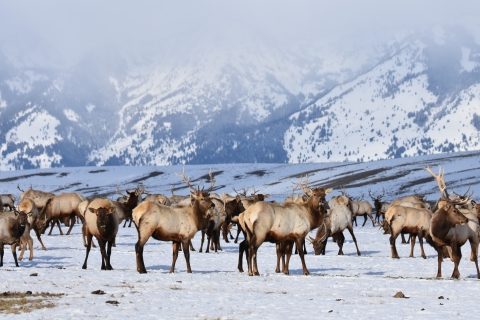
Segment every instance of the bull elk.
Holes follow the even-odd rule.
[[[298,248],[302,248],[302,244],[309,231],[312,230],[314,225],[318,226],[322,224],[324,219],[324,213],[323,203],[326,195],[333,190],[320,188],[312,189],[308,187],[308,176],[305,188],[302,184],[302,189],[309,197],[307,201],[303,203],[296,203],[290,202],[283,204],[272,203],[261,201],[256,203],[247,209],[244,214],[244,220],[249,251],[247,259],[248,263],[248,275],[259,275],[257,263],[257,252],[262,243],[266,241],[278,244],[284,243],[286,254],[286,261],[283,267],[284,274],[289,274],[288,266],[294,241]],[[305,263],[303,250],[299,250],[299,254],[302,264],[303,274],[308,276],[309,272]],[[277,245],[277,262],[280,253]]]
[[[460,274],[458,267],[462,256],[461,247],[467,240],[470,242],[471,250],[470,260],[474,262],[477,270],[477,278],[480,278],[480,273],[477,256],[478,256],[478,220],[476,216],[468,213],[464,214],[455,206],[460,205],[464,205],[469,202],[470,195],[465,194],[463,198],[451,198],[448,192],[444,177],[444,171],[440,167],[438,176],[434,174],[428,166],[424,169],[435,178],[441,195],[441,199],[446,204],[437,209],[432,218],[430,228],[430,233],[435,244],[438,255],[438,261],[437,278],[442,277],[441,266],[443,260],[442,249],[446,246],[451,247],[451,259],[454,263],[454,269],[452,274],[452,278],[459,278]]]
[[[157,240],[164,241],[173,241],[173,258],[170,273],[174,272],[176,262],[180,247],[182,245],[187,267],[187,272],[191,274],[189,243],[196,233],[206,224],[209,219],[211,211],[215,206],[210,197],[209,193],[213,188],[215,184],[215,180],[212,175],[212,171],[209,172],[211,185],[207,190],[193,187],[190,183],[190,179],[187,179],[183,170],[182,174],[177,176],[181,177],[190,189],[191,197],[191,205],[171,207],[166,206],[152,202],[143,202],[133,210],[133,218],[137,227],[138,235],[138,240],[135,246],[137,269],[138,273],[147,273],[143,258],[143,249],[146,242],[152,237]]]

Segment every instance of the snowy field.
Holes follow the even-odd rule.
[[[48,251],[42,251],[35,238],[35,255],[33,261],[21,261],[19,269],[15,267],[9,248],[5,247],[4,265],[0,270],[0,292],[38,292],[61,293],[62,296],[49,299],[55,306],[17,315],[1,313],[2,317],[42,319],[87,318],[190,318],[208,319],[353,318],[417,318],[446,319],[456,316],[480,318],[477,308],[480,286],[473,263],[469,261],[470,247],[464,245],[459,280],[452,280],[453,263],[447,258],[443,265],[443,279],[435,279],[438,261],[432,247],[425,245],[427,260],[420,258],[419,245],[415,249],[415,258],[408,258],[410,245],[401,245],[397,238],[397,247],[401,260],[392,259],[387,235],[369,222],[354,229],[362,256],[357,256],[350,235],[346,231],[345,256],[337,256],[337,245],[329,241],[326,256],[314,256],[311,245],[307,245],[306,263],[311,275],[303,277],[299,256],[292,256],[289,276],[274,273],[276,258],[274,244],[263,244],[259,250],[259,277],[252,277],[237,271],[238,245],[222,241],[223,253],[191,253],[192,274],[187,274],[183,253],[178,256],[175,274],[168,274],[172,257],[172,244],[151,239],[145,246],[144,257],[148,274],[140,274],[136,271],[134,246],[137,240],[136,228],[120,228],[117,238],[117,245],[112,251],[112,271],[101,271],[100,251],[94,247],[90,253],[87,270],[81,269],[85,256],[80,226],[76,224],[70,236],[60,236],[56,227],[52,236],[42,236]],[[291,193],[292,182],[297,182],[300,175],[309,171],[310,186],[337,187],[343,184],[354,197],[364,193],[367,198],[369,189],[376,194],[386,189],[386,200],[414,192],[426,193],[430,201],[438,196],[436,182],[422,168],[428,164],[436,171],[439,164],[445,168],[447,183],[451,183],[457,192],[466,191],[466,185],[471,184],[476,201],[480,195],[480,158],[478,152],[442,155],[363,163],[333,163],[292,165],[284,164],[211,165],[217,180],[215,193],[232,192],[232,188],[254,187],[262,193],[271,193],[274,200],[282,200]],[[123,189],[132,188],[142,181],[150,192],[162,192],[170,196],[170,185],[175,184],[177,194],[187,194],[181,180],[173,174],[183,169],[178,167],[107,167],[61,168],[0,173],[0,192],[18,194],[17,184],[23,189],[31,187],[57,193],[75,191],[87,196],[98,194],[114,197],[116,183]],[[210,166],[185,166],[185,173],[195,182],[209,184],[204,178]],[[192,241],[197,251],[200,244],[200,233]],[[398,291],[408,298],[393,298]],[[91,294],[102,289],[103,295]],[[116,301],[118,305],[105,302]]]

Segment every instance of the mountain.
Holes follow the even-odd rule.
[[[3,42],[0,57],[0,169],[6,170],[63,166],[102,165],[154,165],[267,162],[276,163],[293,163],[331,161],[365,161],[437,153],[476,150],[480,139],[480,116],[478,94],[480,89],[479,46],[468,32],[459,27],[438,28],[414,33],[366,51],[339,50],[327,45],[306,44],[302,46],[281,45],[271,39],[240,30],[212,35],[200,31],[181,43],[168,39],[157,48],[154,57],[123,50],[113,44],[106,44],[89,53],[74,67],[66,69],[51,63],[40,63],[26,56],[12,55],[11,44]]]

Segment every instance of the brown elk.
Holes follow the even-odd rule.
[[[173,258],[170,273],[174,273],[175,265],[180,247],[182,245],[187,267],[187,272],[191,273],[190,261],[189,242],[194,236],[209,220],[211,211],[215,206],[208,193],[214,188],[215,180],[210,169],[209,175],[210,175],[211,186],[206,190],[194,187],[190,184],[190,180],[185,177],[184,170],[180,176],[191,190],[191,205],[185,206],[168,207],[163,205],[151,202],[143,202],[133,210],[133,216],[138,232],[138,241],[135,246],[137,267],[138,273],[146,273],[146,270],[143,258],[143,249],[146,242],[152,237],[157,240],[164,241],[173,241]]]
[[[454,263],[454,269],[452,274],[452,278],[460,278],[458,267],[462,256],[461,247],[468,239],[471,247],[471,254],[470,258],[475,264],[477,272],[477,278],[480,278],[480,272],[478,264],[478,220],[476,216],[472,214],[462,214],[456,205],[464,205],[470,201],[471,193],[468,197],[465,193],[462,199],[451,199],[447,189],[444,177],[444,172],[440,167],[438,176],[434,174],[428,166],[424,169],[434,177],[440,190],[441,198],[446,204],[442,206],[435,212],[431,221],[430,232],[438,253],[438,263],[437,278],[442,277],[441,266],[443,259],[441,250],[446,246],[451,247],[451,259]]]
[[[20,238],[24,233],[25,229],[28,224],[28,216],[23,212],[19,212],[14,209],[14,217],[10,216],[10,213],[0,215],[0,267],[4,266],[3,265],[4,249],[4,245],[10,244],[16,267],[19,267],[17,258],[16,249],[17,245],[19,244]]]
[[[356,220],[357,216],[364,216],[364,224],[363,222],[362,227],[364,226],[367,220],[368,216],[372,222],[372,225],[375,226],[375,220],[373,219],[372,212],[372,206],[368,201],[364,201],[362,200],[364,196],[362,193],[362,195],[359,199],[355,199],[355,200],[349,195],[345,193],[346,196],[350,199],[351,203],[351,208],[353,215],[353,221],[355,224],[355,226],[357,226],[357,222]]]
[[[380,217],[384,216],[383,217],[383,221],[385,218],[385,213],[388,208],[390,205],[389,203],[380,201],[382,200],[382,199],[385,195],[385,190],[382,186],[383,193],[381,195],[377,196],[372,195],[370,188],[368,191],[370,197],[374,204],[376,214],[375,219],[379,224],[380,222]]]
[[[33,240],[30,235],[30,230],[33,228],[41,245],[43,250],[47,250],[46,249],[41,239],[41,235],[36,226],[36,222],[38,218],[39,214],[37,209],[33,200],[26,198],[21,200],[18,206],[18,211],[27,214],[28,220],[28,224],[23,235],[20,240],[21,253],[18,260],[23,260],[23,256],[28,245],[30,252],[29,260],[33,260]]]
[[[101,270],[113,270],[110,262],[112,245],[115,243],[115,239],[118,231],[119,221],[116,211],[116,207],[110,199],[98,198],[90,202],[85,213],[85,234],[87,242],[85,260],[82,269],[87,269],[87,262],[91,246],[93,235],[97,239],[100,249],[102,257],[102,261]]]
[[[248,262],[248,271],[249,275],[259,275],[257,263],[257,250],[265,240],[276,244],[283,243],[286,254],[286,261],[283,267],[284,274],[289,274],[288,264],[292,251],[294,241],[299,249],[302,247],[302,243],[308,233],[313,227],[322,225],[324,218],[324,211],[323,204],[326,194],[330,193],[332,189],[327,190],[320,188],[312,189],[308,187],[308,176],[305,188],[301,182],[301,189],[310,197],[307,201],[301,204],[297,203],[287,203],[283,205],[261,201],[254,204],[245,211],[244,217],[247,239],[249,245]],[[303,274],[308,276],[309,272],[306,267],[303,250],[299,250],[299,254],[302,264]],[[277,259],[281,254],[277,247]]]
[[[69,235],[75,223],[77,216],[80,217],[78,206],[86,198],[76,193],[64,193],[48,199],[45,205],[39,214],[39,218],[37,221],[37,227],[40,234],[44,234],[47,228],[49,223],[51,223],[51,227],[48,235],[51,235],[55,224],[56,223],[62,236],[63,232],[60,226],[60,221],[69,220],[70,224],[69,228],[66,234]]]
[[[172,205],[171,204],[171,200],[167,197],[161,194],[148,194],[143,200],[143,201],[147,201],[156,202],[163,205],[168,206]]]
[[[127,221],[129,221],[129,228],[133,220],[132,217],[132,211],[138,204],[142,194],[145,193],[145,187],[142,183],[140,190],[140,184],[136,189],[132,190],[126,190],[126,194],[124,195],[116,184],[117,192],[126,200],[122,201],[116,201],[114,205],[118,208],[116,210],[120,223],[125,220],[123,227],[125,228]]]
[[[55,194],[33,189],[31,188],[25,191],[21,189],[20,188],[18,184],[17,186],[18,190],[22,192],[20,196],[20,200],[27,198],[32,199],[35,203],[36,206],[39,211],[43,209],[49,199],[55,196]]]

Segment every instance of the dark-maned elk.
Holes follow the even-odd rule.
[[[189,243],[196,233],[206,224],[210,217],[210,212],[215,206],[208,193],[214,188],[215,180],[210,169],[209,175],[210,175],[211,186],[206,190],[194,187],[190,184],[190,180],[185,177],[184,170],[180,176],[191,190],[191,205],[170,207],[152,202],[143,202],[136,207],[133,211],[133,216],[138,232],[138,241],[135,246],[137,267],[138,273],[147,273],[143,257],[143,249],[146,242],[152,237],[157,240],[164,241],[173,241],[173,258],[170,273],[174,272],[176,262],[180,247],[182,245],[187,267],[187,272],[191,274]]]
[[[142,183],[140,190],[140,184],[136,189],[132,190],[126,190],[126,194],[124,195],[116,184],[117,193],[121,195],[125,200],[121,201],[116,201],[115,205],[118,207],[116,211],[120,222],[125,221],[123,227],[127,226],[126,225],[127,221],[129,221],[129,228],[133,220],[132,217],[132,210],[138,205],[141,200],[141,196],[145,191],[145,187]]]
[[[118,231],[119,221],[113,201],[106,199],[97,198],[90,202],[85,213],[85,231],[87,243],[85,260],[82,268],[87,270],[87,262],[91,246],[93,235],[97,239],[100,249],[102,257],[102,261],[101,270],[113,270],[110,262],[112,245],[115,243],[115,239]]]
[[[10,244],[16,267],[19,267],[17,258],[16,249],[17,245],[19,244],[20,238],[24,233],[26,227],[28,223],[28,215],[22,212],[19,212],[14,209],[14,217],[11,217],[9,213],[0,216],[0,267],[3,266],[4,249],[4,245]]]
[[[249,245],[248,262],[248,271],[249,275],[259,275],[257,263],[257,255],[258,249],[264,241],[268,241],[274,243],[284,243],[284,247],[286,254],[286,261],[283,267],[284,274],[289,274],[288,266],[294,241],[300,249],[307,233],[312,229],[312,225],[322,225],[324,218],[324,214],[323,202],[326,196],[332,189],[326,190],[322,188],[310,189],[307,182],[306,186],[301,188],[310,198],[302,204],[290,202],[283,205],[261,201],[254,204],[245,211],[245,224],[247,239]],[[303,250],[299,250],[299,254],[302,264],[303,274],[308,276],[309,272],[305,263]],[[281,254],[280,250],[277,250],[277,257]]]
[[[356,217],[359,216],[364,216],[364,222],[361,227],[365,226],[366,221],[368,216],[372,222],[372,225],[375,226],[375,220],[373,219],[372,212],[372,205],[367,201],[363,201],[361,200],[357,201],[353,201],[350,197],[353,216],[353,220],[355,224],[356,227],[357,225]]]
[[[0,201],[1,207],[4,211],[7,206],[11,212],[15,207],[14,202],[15,204],[16,198],[13,194],[1,194],[0,197]]]
[[[382,186],[383,193],[380,195],[376,196],[372,195],[371,191],[369,188],[368,192],[371,199],[373,201],[376,213],[375,220],[376,222],[380,223],[380,219],[382,216],[384,221],[385,217],[385,215],[384,217],[386,211],[390,205],[390,203],[380,201],[382,200],[382,199],[385,195],[385,190]]]
[[[438,176],[434,174],[428,166],[424,169],[431,174],[437,182],[441,194],[441,198],[446,204],[442,206],[435,212],[431,221],[430,229],[430,233],[436,245],[438,256],[438,265],[437,278],[442,277],[441,266],[443,259],[442,248],[448,245],[451,249],[451,259],[454,263],[454,270],[452,274],[452,278],[459,278],[460,274],[458,267],[462,256],[461,247],[467,240],[470,242],[471,250],[470,260],[474,262],[477,270],[477,278],[480,278],[480,273],[477,256],[478,256],[478,220],[476,216],[472,214],[463,214],[455,207],[458,205],[463,205],[469,202],[471,196],[464,195],[463,199],[451,199],[447,189],[444,177],[444,172],[440,167]]]
[[[31,188],[25,191],[21,189],[20,188],[17,184],[17,188],[22,192],[20,196],[20,200],[27,198],[32,199],[35,203],[36,207],[40,212],[46,204],[49,199],[55,196],[55,194],[33,189]]]
[[[51,235],[55,224],[56,223],[62,236],[63,232],[60,226],[60,221],[64,221],[68,218],[70,225],[66,234],[69,235],[76,221],[76,216],[80,217],[78,206],[86,198],[76,193],[62,193],[62,194],[49,198],[43,208],[39,213],[39,217],[37,220],[37,226],[40,234],[44,234],[47,228],[49,223],[51,223],[51,227],[48,235]]]

